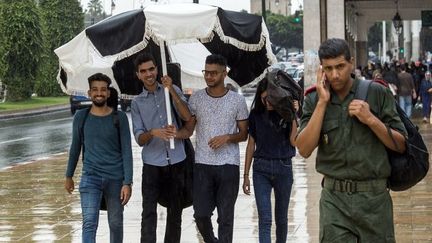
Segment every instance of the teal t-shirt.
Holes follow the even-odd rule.
[[[118,111],[119,129],[120,137],[115,126],[112,113],[105,116],[96,116],[89,113],[83,127],[84,143],[85,148],[84,150],[83,171],[109,179],[119,179],[123,180],[123,184],[131,184],[133,171],[132,161],[131,138],[128,119],[125,113]],[[66,174],[67,177],[72,177],[75,171],[79,156],[81,152],[80,127],[85,116],[86,110],[80,110],[75,115],[73,123],[72,141],[69,153],[69,159]]]

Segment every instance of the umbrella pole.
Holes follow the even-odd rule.
[[[167,119],[168,125],[172,125],[171,107],[170,96],[169,91],[167,87],[164,88],[165,100],[166,107]],[[162,72],[163,76],[167,75],[166,57],[165,54],[165,42],[163,41],[161,41],[160,45],[160,49],[162,65]],[[171,138],[170,141],[170,149],[174,149],[175,148],[174,143],[174,138]]]

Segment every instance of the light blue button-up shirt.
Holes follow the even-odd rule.
[[[167,117],[165,105],[164,87],[159,82],[155,92],[150,92],[145,89],[144,88],[142,93],[133,99],[131,106],[131,113],[134,137],[137,143],[140,135],[153,129],[161,128],[167,126]],[[142,152],[142,157],[143,163],[156,166],[165,166],[169,164],[174,164],[183,161],[186,157],[184,149],[183,139],[174,139],[175,147],[174,149],[170,149],[169,142],[154,136],[147,144],[143,145]],[[181,99],[187,103],[185,98],[181,91],[177,86],[173,85],[175,90]],[[174,125],[179,129],[177,122],[174,115],[173,108],[176,109],[175,105],[171,110]]]

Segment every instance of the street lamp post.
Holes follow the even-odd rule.
[[[262,16],[265,22],[266,22],[266,13],[265,0],[262,0]]]
[[[403,23],[401,17],[398,12],[398,0],[395,1],[396,7],[396,13],[392,20],[393,24],[397,34],[400,35],[402,31],[403,27]]]

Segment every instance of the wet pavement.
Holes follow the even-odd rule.
[[[0,170],[0,242],[81,242],[81,214],[79,196],[77,189],[70,195],[63,189],[64,175],[67,158],[67,153],[62,153],[49,158]],[[318,207],[321,176],[315,171],[314,164],[315,155],[306,160],[297,157],[293,159],[294,181],[289,212],[289,225],[288,242],[318,242]],[[425,179],[413,188],[404,192],[393,193],[396,239],[398,243],[409,243],[432,242],[432,176],[430,172]],[[258,242],[258,220],[254,197],[245,195],[240,188],[235,210],[234,243],[247,243]],[[125,209],[124,232],[124,243],[139,243],[140,231],[141,197],[140,189],[142,166],[139,147],[133,142],[134,168],[134,179],[133,194],[131,200]],[[191,207],[184,210],[182,228],[182,243],[192,243],[203,242],[199,235],[193,219],[193,211]],[[106,213],[102,211],[97,236],[97,242],[109,242],[109,233]],[[159,206],[157,232],[158,242],[163,242],[165,227],[166,209]],[[421,124],[416,120],[430,151],[432,151],[432,124]],[[241,143],[241,163],[243,166],[246,143]],[[78,166],[75,180],[77,188],[80,168]],[[215,229],[217,228],[216,219],[217,215],[213,215]]]

